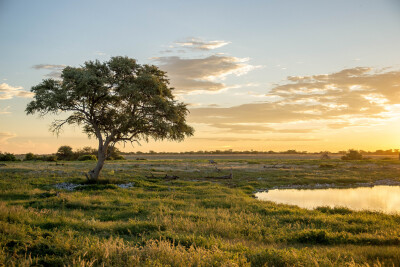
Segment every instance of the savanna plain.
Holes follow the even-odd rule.
[[[400,160],[393,158],[380,158],[346,161],[338,159],[321,160],[317,157],[289,156],[274,156],[270,157],[235,155],[195,157],[165,155],[106,162],[99,184],[87,184],[83,174],[95,165],[94,161],[43,162],[37,161],[8,162],[0,167],[0,265],[7,266],[400,266],[400,215],[368,211],[353,211],[343,207],[330,208],[325,207],[309,210],[293,206],[258,200],[253,196],[257,190],[296,185],[312,187],[321,184],[332,184],[338,186],[353,186],[359,183],[373,183],[380,180],[400,181]],[[218,164],[211,164],[208,159],[213,159]]]

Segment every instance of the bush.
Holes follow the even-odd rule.
[[[10,153],[0,153],[0,161],[17,161],[19,160],[15,157],[16,156]]]
[[[78,160],[81,161],[96,160],[97,160],[97,157],[94,155],[82,155],[78,157]]]
[[[107,153],[107,158],[105,159],[110,160],[125,160],[125,158],[119,154],[121,153],[118,148],[114,147],[109,147]]]
[[[55,155],[41,155],[43,156],[36,155],[32,153],[27,153],[25,156],[24,160],[27,161],[31,161],[33,160],[54,162],[57,161],[57,156]]]
[[[81,161],[90,160],[97,160],[97,149],[92,148],[88,146],[84,147],[81,149],[77,149],[76,153],[72,149],[72,147],[65,145],[66,146],[61,146],[58,150],[56,154],[58,160],[63,160],[70,161],[77,160]],[[107,152],[107,156],[106,160],[125,160],[125,158],[121,155],[119,154],[121,153],[117,148],[113,147],[109,147]]]
[[[112,157],[107,158],[110,160],[125,160],[125,158],[121,155],[116,155]]]
[[[85,155],[95,155],[96,157],[97,153],[97,149],[92,148],[88,146],[84,147],[80,149],[76,149],[78,150],[75,152],[74,151],[75,159],[78,159],[80,156]]]
[[[39,160],[51,162],[56,162],[57,160],[57,156],[55,155],[49,155],[45,156],[46,155],[39,157],[36,158]]]
[[[347,154],[346,155],[341,157],[342,160],[359,160],[363,159],[363,157],[361,153],[356,150],[349,150]]]
[[[24,160],[27,161],[36,160],[37,158],[37,156],[32,153],[27,153],[25,156]]]
[[[73,160],[74,158],[74,154],[72,150],[72,147],[64,145],[64,146],[59,147],[59,148],[56,154],[58,160]]]

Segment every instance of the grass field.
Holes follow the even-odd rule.
[[[10,266],[245,266],[400,266],[400,216],[365,211],[356,212],[343,208],[322,207],[315,210],[307,210],[292,206],[259,201],[252,196],[257,189],[294,185],[312,185],[326,183],[346,186],[383,180],[399,181],[400,161],[395,159],[374,159],[363,161],[320,160],[300,157],[288,158],[242,157],[236,155],[220,158],[214,157],[219,164],[211,165],[205,157],[150,157],[146,160],[133,160],[107,162],[102,173],[103,184],[77,186],[73,191],[57,189],[56,184],[65,183],[84,184],[85,180],[83,173],[92,168],[95,162],[65,162],[61,165],[45,162],[22,162],[8,163],[0,168],[0,265]],[[233,179],[216,179],[232,172]],[[117,185],[131,183],[132,187],[122,189]],[[167,175],[180,177],[174,180],[161,178]]]

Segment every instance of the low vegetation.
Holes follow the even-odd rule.
[[[18,161],[18,160],[15,156],[14,154],[8,153],[1,153],[0,151],[0,161]]]
[[[254,190],[291,185],[315,185],[319,183],[330,183],[338,185],[351,185],[386,179],[399,181],[400,162],[395,160],[343,161],[339,159],[321,160],[242,159],[238,157],[220,160],[213,164],[204,159],[182,159],[160,159],[112,161],[105,166],[101,184],[86,185],[82,173],[96,163],[89,161],[65,161],[56,163],[36,161],[11,162],[0,169],[0,265],[13,266],[228,266],[400,266],[400,216],[367,211],[357,212],[344,208],[334,208],[322,207],[312,211],[292,206],[259,201],[253,197]],[[63,183],[76,185],[75,190],[59,189],[55,186]],[[214,179],[205,177],[216,177],[229,174],[232,169],[233,179]],[[179,178],[165,179],[173,176]]]
[[[247,150],[237,151],[230,149],[226,150],[215,150],[209,151],[205,150],[191,151],[185,151],[177,153],[178,152],[158,152],[151,150],[147,152],[138,151],[126,153],[127,154],[146,155],[151,155],[155,154],[164,155],[178,154],[193,155],[214,154],[218,155],[223,154],[229,155],[258,154],[262,155],[269,154],[275,155],[276,154],[295,154],[299,155],[306,154],[319,154],[322,156],[332,154],[337,152],[323,151],[317,152],[299,151],[292,149],[284,151],[273,151],[271,150],[267,151],[259,150],[261,151],[255,150]],[[358,150],[358,152],[364,155],[399,155],[400,151],[399,149],[389,149],[385,150],[380,149],[373,151]],[[349,151],[338,151],[337,154],[345,154]]]
[[[56,154],[55,154],[58,160],[74,161],[75,160],[97,160],[97,156],[98,152],[97,150],[91,147],[83,147],[82,149],[78,149],[75,151],[73,151],[72,147],[65,145],[60,147],[59,148]],[[124,158],[118,148],[114,147],[109,147],[107,153],[106,161],[107,160],[123,160]]]
[[[57,161],[57,156],[55,155],[36,155],[32,153],[27,153],[25,156],[24,160],[27,161],[48,161],[53,162]]]
[[[344,160],[362,160],[363,158],[362,154],[359,151],[355,150],[349,150],[347,154],[346,152],[346,155],[342,156],[341,159]]]
[[[49,155],[38,155],[31,153],[25,154],[24,161],[48,161],[52,162],[61,161],[74,161],[78,160],[80,161],[93,160],[97,160],[97,150],[93,148],[89,147],[85,147],[81,149],[77,149],[76,151],[73,151],[72,147],[65,145],[59,148],[55,154]],[[106,160],[122,160],[126,159],[121,155],[121,153],[118,149],[114,147],[110,147],[107,156]],[[8,154],[15,158],[14,154]]]
[[[97,159],[98,158],[94,155],[90,155],[90,154],[88,155],[82,155],[78,157],[78,160],[81,161],[93,160],[96,161]]]

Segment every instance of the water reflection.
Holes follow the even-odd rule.
[[[365,210],[380,211],[386,213],[400,213],[400,186],[375,186],[373,187],[347,188],[311,189],[280,189],[257,193],[256,196],[259,200],[272,201],[278,203],[296,205],[304,208],[311,209],[322,206],[326,206],[333,207],[337,206],[346,207],[353,210]]]

